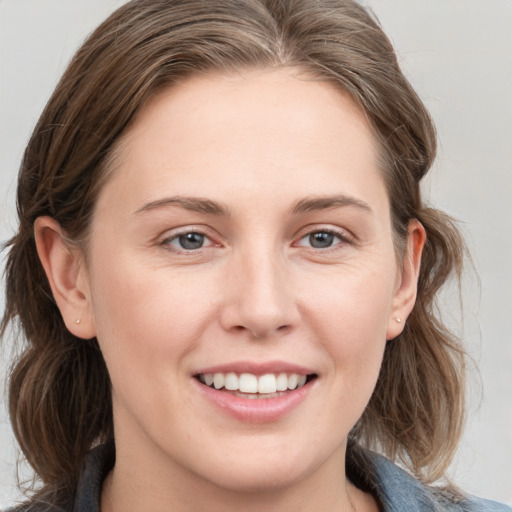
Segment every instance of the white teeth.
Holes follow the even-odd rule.
[[[224,379],[224,374],[220,373],[215,373],[213,377],[213,384],[215,388],[215,389],[219,389],[223,387],[224,387],[225,377]]]
[[[239,380],[236,374],[234,373],[227,373],[225,377],[224,387],[228,390],[238,390],[239,388]]]
[[[240,374],[239,383],[239,391],[246,393],[258,393],[258,379],[255,375],[247,373]]]
[[[276,383],[276,379],[275,375],[271,374],[267,374],[262,376],[258,378],[258,392],[266,394],[273,393],[277,391]]]
[[[276,390],[279,391],[286,391],[288,388],[288,376],[284,373],[280,373],[276,380]]]
[[[298,375],[296,374],[291,374],[288,378],[288,389],[292,390],[296,388],[298,383]]]
[[[289,374],[283,373],[277,374],[266,374],[259,377],[253,374],[247,373],[243,373],[238,376],[236,373],[232,372],[224,374],[219,372],[214,374],[208,373],[199,375],[199,380],[208,386],[213,387],[218,390],[222,388],[231,391],[238,391],[249,394],[271,394],[299,388],[305,385],[307,379],[307,375],[293,373]]]

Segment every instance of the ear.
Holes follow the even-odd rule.
[[[44,216],[36,219],[34,226],[34,232],[37,251],[51,288],[55,300],[67,329],[74,335],[80,338],[89,339],[96,335],[92,314],[90,299],[90,290],[87,272],[80,251],[71,248],[67,242],[57,221],[50,217]]]
[[[426,241],[426,233],[422,224],[416,220],[411,220],[408,229],[408,234],[405,252],[402,265],[397,275],[397,283],[393,300],[391,313],[386,334],[386,339],[391,340],[398,336],[403,330],[407,319],[415,304],[417,292],[417,286],[420,269],[422,252]]]

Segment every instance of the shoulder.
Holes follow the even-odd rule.
[[[461,503],[462,507],[459,509],[453,509],[456,510],[460,510],[466,512],[512,512],[512,508],[504,504],[489,500],[474,497],[470,497]]]
[[[405,510],[411,512],[512,512],[512,508],[500,503],[470,496],[457,497],[424,485],[402,469],[384,457],[354,445],[347,453],[347,471],[349,478],[354,479],[355,484],[372,493],[379,502],[383,512],[401,512]]]
[[[73,512],[73,498],[68,496],[68,503],[64,504],[58,505],[51,501],[47,499],[41,498],[34,498],[19,505],[8,509],[2,512]]]
[[[24,503],[18,506],[8,509],[2,512],[73,512],[72,508],[67,507],[65,508],[49,503],[45,503],[44,501],[29,501],[31,502]]]
[[[58,501],[47,494],[44,495],[40,494],[25,503],[23,503],[16,507],[6,510],[5,512],[100,512],[100,499],[102,483],[107,474],[113,466],[115,458],[115,448],[112,442],[97,446],[87,453],[83,462],[78,485],[73,493],[60,493]]]

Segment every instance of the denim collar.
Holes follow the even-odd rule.
[[[405,471],[381,455],[353,444],[347,448],[347,475],[357,486],[373,495],[376,499],[382,512],[512,512],[510,508],[504,505],[493,501],[481,499],[470,496],[456,496],[443,490],[425,486]]]

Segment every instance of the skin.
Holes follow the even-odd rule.
[[[418,272],[425,233],[420,223],[410,222],[406,254],[400,262],[394,247],[388,195],[378,165],[376,145],[369,125],[350,97],[328,84],[307,78],[296,69],[196,77],[153,97],[124,136],[113,173],[99,195],[85,264],[84,255],[65,246],[58,223],[47,217],[39,218],[35,227],[38,250],[68,330],[84,339],[97,336],[112,379],[117,461],[104,486],[101,510],[191,511],[196,510],[224,511],[237,510],[306,511],[377,510],[376,502],[345,479],[346,438],[370,399],[380,368],[386,341],[398,336],[414,304]],[[200,368],[237,361],[269,361],[285,361],[313,368],[317,376],[306,399],[278,421],[256,423],[240,421],[223,413],[200,394],[193,376]],[[191,250],[181,248],[178,235],[197,231],[205,235],[203,248]],[[336,233],[324,247],[313,247],[311,233]],[[309,200],[309,209],[297,207]]]

